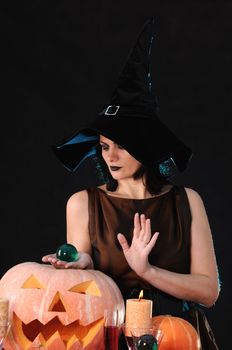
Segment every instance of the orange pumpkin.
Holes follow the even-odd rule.
[[[41,264],[34,262],[26,262],[14,266],[5,273],[0,282],[0,295],[9,298],[10,302],[10,314],[12,318],[12,324],[11,331],[5,342],[5,350],[35,350],[36,347],[42,350],[80,350],[78,349],[91,350],[95,349],[104,350],[104,309],[112,309],[117,305],[119,312],[119,321],[123,322],[125,311],[124,302],[120,290],[111,278],[99,271],[93,270],[55,269],[51,265]]]
[[[162,315],[160,316],[155,316],[153,319],[153,325],[162,331],[163,336],[160,343],[159,350],[198,350],[201,348],[200,343],[200,339],[196,330],[190,323],[185,320],[181,318],[168,315]]]

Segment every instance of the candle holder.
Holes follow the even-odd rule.
[[[141,328],[143,329],[137,328],[131,329],[131,333],[133,342],[134,349],[132,350],[155,350],[159,349],[160,344],[163,336],[163,332],[159,329],[155,327],[151,327],[153,328]]]
[[[155,350],[159,349],[160,344],[162,340],[163,335],[163,331],[162,331],[156,327],[144,328],[132,328],[128,329],[124,324],[123,328],[123,332],[125,337],[128,349],[129,350]]]

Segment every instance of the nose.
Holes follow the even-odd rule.
[[[66,309],[63,303],[59,292],[57,292],[54,297],[51,303],[48,311],[61,312],[66,312]]]
[[[111,149],[110,147],[107,153],[107,157],[109,162],[110,162],[114,161],[118,159],[118,153],[116,148],[115,147],[111,147]]]

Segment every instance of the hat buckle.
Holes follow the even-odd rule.
[[[116,115],[120,107],[119,105],[109,105],[106,110],[104,114],[107,115]]]

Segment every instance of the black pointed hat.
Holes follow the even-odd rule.
[[[117,143],[127,150],[130,154],[144,165],[152,166],[157,166],[162,174],[167,177],[172,175],[178,171],[182,172],[186,167],[191,157],[192,153],[191,149],[184,144],[157,116],[157,105],[156,96],[152,93],[151,62],[151,54],[152,44],[154,37],[154,19],[152,16],[144,25],[121,73],[119,77],[117,86],[111,97],[110,101],[97,116],[95,120],[85,127],[76,131],[73,135],[64,141],[53,147],[54,151],[65,167],[74,172],[86,158],[91,157],[95,154],[95,147],[98,143],[100,133],[101,134]]]

